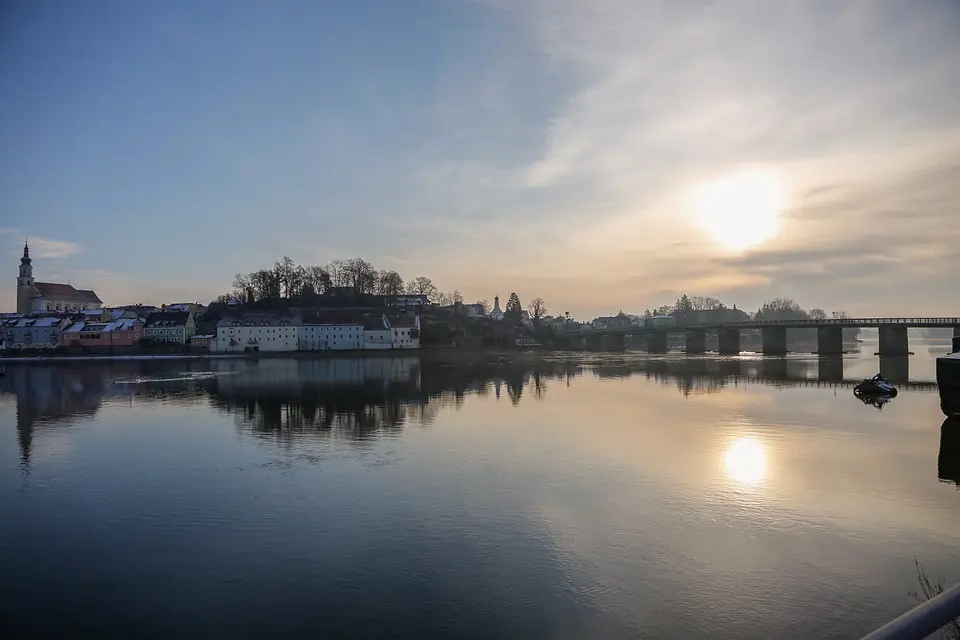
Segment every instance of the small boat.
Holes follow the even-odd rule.
[[[888,380],[879,374],[877,374],[871,378],[865,379],[854,387],[854,394],[859,397],[868,396],[882,396],[893,397],[897,395],[898,391]]]

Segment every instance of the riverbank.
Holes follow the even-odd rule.
[[[40,364],[52,362],[123,361],[242,359],[246,360],[289,359],[366,358],[425,357],[432,361],[469,362],[481,359],[513,359],[539,354],[558,353],[558,351],[542,349],[530,350],[494,348],[486,349],[469,349],[442,347],[437,348],[427,348],[418,349],[307,351],[241,353],[164,354],[68,354],[25,356],[0,356],[0,364]]]

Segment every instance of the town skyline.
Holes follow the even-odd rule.
[[[7,280],[0,290],[0,309],[14,310],[16,269],[24,238],[29,236],[37,279],[96,290],[106,305],[210,300],[230,289],[233,278],[286,255],[306,265],[359,255],[408,279],[426,275],[443,291],[459,290],[467,300],[543,297],[552,311],[584,319],[669,305],[682,293],[715,297],[752,311],[776,296],[790,297],[806,308],[842,309],[853,315],[955,314],[960,296],[960,219],[955,210],[960,193],[960,42],[960,8],[954,3],[770,3],[748,0],[678,6],[620,2],[430,2],[411,8],[369,0],[345,5],[300,4],[277,9],[242,3],[117,4],[97,1],[50,11],[24,3],[5,12],[0,125],[7,149],[0,162],[0,246]]]

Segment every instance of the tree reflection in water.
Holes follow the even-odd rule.
[[[479,355],[472,359],[411,356],[350,358],[331,357],[310,359],[221,359],[177,361],[106,361],[8,365],[6,376],[0,378],[0,391],[16,397],[17,437],[24,469],[28,468],[35,432],[69,425],[78,420],[93,418],[102,404],[114,402],[208,405],[232,416],[242,430],[262,438],[289,439],[306,436],[334,436],[359,442],[396,433],[406,425],[429,425],[442,410],[458,410],[469,395],[503,397],[515,406],[525,399],[541,400],[555,380],[566,384],[583,374],[605,378],[643,377],[675,388],[684,396],[722,392],[725,387],[751,384],[851,387],[857,381],[843,379],[843,365],[828,359],[712,358],[649,358],[606,353],[602,356],[564,356],[532,358]],[[911,386],[936,388],[934,383],[906,383]],[[944,443],[954,442],[948,436],[944,426]]]

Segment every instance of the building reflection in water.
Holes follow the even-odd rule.
[[[644,358],[607,356],[516,361],[501,359],[463,361],[431,360],[417,356],[392,357],[179,361],[127,361],[8,366],[7,376],[0,378],[0,391],[16,396],[16,433],[24,466],[28,465],[36,433],[93,417],[103,402],[152,402],[210,405],[232,416],[240,428],[259,437],[282,438],[337,435],[359,441],[396,432],[406,424],[428,424],[442,409],[458,409],[468,395],[488,396],[517,405],[524,400],[544,398],[554,380],[567,385],[578,376],[588,374],[603,378],[627,378],[636,376],[674,387],[684,396],[722,392],[724,388],[749,384],[848,388],[858,381],[844,379],[842,359],[697,358]],[[735,446],[727,463],[728,473],[746,483],[762,477],[765,463],[761,443],[745,441]],[[910,383],[906,386],[935,389],[935,383]]]

